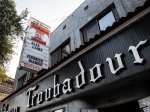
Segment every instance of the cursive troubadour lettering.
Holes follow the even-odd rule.
[[[42,102],[52,100],[50,99],[58,97],[62,94],[67,94],[71,93],[73,89],[81,89],[85,84],[86,86],[85,74],[86,71],[84,67],[83,68],[84,64],[83,62],[82,64],[80,60],[78,63],[78,65],[80,70],[79,74],[75,76],[75,87],[72,87],[72,84],[71,84],[73,80],[71,78],[67,78],[61,83],[58,82],[57,78],[59,78],[59,75],[55,75],[54,78],[54,84],[53,88],[51,87],[47,89],[45,89],[45,91],[40,92],[37,94],[33,94],[35,90],[36,90],[38,86],[36,86],[29,88],[27,92],[28,98],[27,107],[37,106],[35,105],[37,104],[41,104]],[[118,71],[123,70],[124,67],[125,69],[125,65],[123,65],[122,57],[121,57],[123,53],[119,53],[121,54],[115,54],[114,58],[115,57],[116,58],[118,67],[116,69],[114,66],[112,59],[108,57],[107,59],[106,57],[106,62],[108,62],[108,65],[112,74],[116,74]],[[89,70],[90,75],[91,79],[88,81],[94,83],[99,79],[103,77],[101,63],[99,64],[95,64],[95,66],[90,69]],[[131,50],[135,59],[136,60],[132,63],[138,63],[142,64],[144,58],[140,58],[138,48],[143,45],[146,44],[147,40],[143,41],[140,41],[136,47],[135,46],[131,46],[129,47],[129,51]]]

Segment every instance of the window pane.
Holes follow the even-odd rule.
[[[69,55],[71,51],[69,43],[63,47],[62,48],[62,59],[68,55],[68,53]]]
[[[27,73],[25,73],[22,77],[18,79],[18,83],[17,87],[18,89],[22,87],[26,82],[26,77]]]
[[[114,15],[113,15],[112,11],[110,12],[100,19],[99,22],[100,30],[107,30],[105,29],[109,26],[113,26],[112,25],[115,21]]]
[[[84,41],[87,42],[91,39],[89,38],[94,38],[95,35],[100,33],[99,30],[98,23],[97,25],[96,21],[95,21],[89,25],[84,29],[83,28]]]
[[[52,66],[58,62],[60,59],[61,61],[61,48],[58,48],[56,51],[51,54],[51,64]]]

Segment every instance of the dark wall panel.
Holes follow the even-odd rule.
[[[58,74],[58,76],[59,81],[57,82],[62,84],[65,79],[68,78],[72,78],[73,80],[73,86],[72,86],[74,90],[73,92],[67,95],[63,95],[63,94],[58,98],[54,98],[50,101],[39,105],[43,106],[51,104],[52,104],[56,102],[60,102],[64,100],[66,100],[89,93],[92,93],[92,91],[97,89],[102,90],[108,85],[108,90],[118,85],[117,81],[121,80],[124,85],[123,81],[126,79],[130,79],[131,75],[132,76],[131,81],[133,78],[135,79],[139,77],[146,76],[143,74],[136,74],[142,72],[150,68],[150,57],[149,59],[150,51],[150,42],[149,44],[150,38],[150,29],[149,25],[150,15],[149,15],[117,34],[112,37],[106,41],[105,41],[99,45],[87,52],[82,55],[51,75],[42,81],[37,84],[41,87],[36,91],[33,93],[36,94],[40,92],[49,87],[53,88],[54,84],[53,85],[54,79],[54,75]],[[113,59],[114,61],[114,65],[118,66],[116,59],[114,57],[116,53],[123,53],[123,61],[125,68],[117,74],[113,75],[110,71],[110,69],[108,63],[106,63],[106,58],[109,57]],[[137,44],[141,41],[146,40],[144,39],[148,39],[148,43],[145,45],[139,48],[140,56],[145,59],[144,63],[142,64],[136,64],[138,65],[133,64],[134,60],[135,60],[133,54],[128,51],[129,47],[133,45],[133,46],[137,46]],[[79,74],[80,73],[80,69],[78,65],[78,60],[82,60],[84,66],[86,71],[85,74],[86,83],[88,83],[82,88],[84,89],[76,89],[75,86],[76,88],[75,76]],[[93,67],[96,63],[102,63],[103,65],[102,70],[103,78],[102,78],[96,83],[91,83],[90,80],[90,73],[89,69]],[[34,107],[32,107],[36,109],[38,106]]]

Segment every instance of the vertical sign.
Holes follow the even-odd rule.
[[[28,71],[32,70],[37,71],[41,70],[42,68],[47,69],[48,69],[49,51],[50,34],[50,27],[35,19],[31,17],[29,20],[25,36],[25,38],[22,52],[20,62],[21,69],[27,70]]]

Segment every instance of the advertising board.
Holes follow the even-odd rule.
[[[23,70],[32,71],[30,70],[38,71],[42,69],[42,68],[47,69],[48,69],[49,51],[50,33],[50,27],[39,21],[31,17],[29,20],[28,25],[26,31],[23,47],[21,56],[20,61],[20,68]]]

